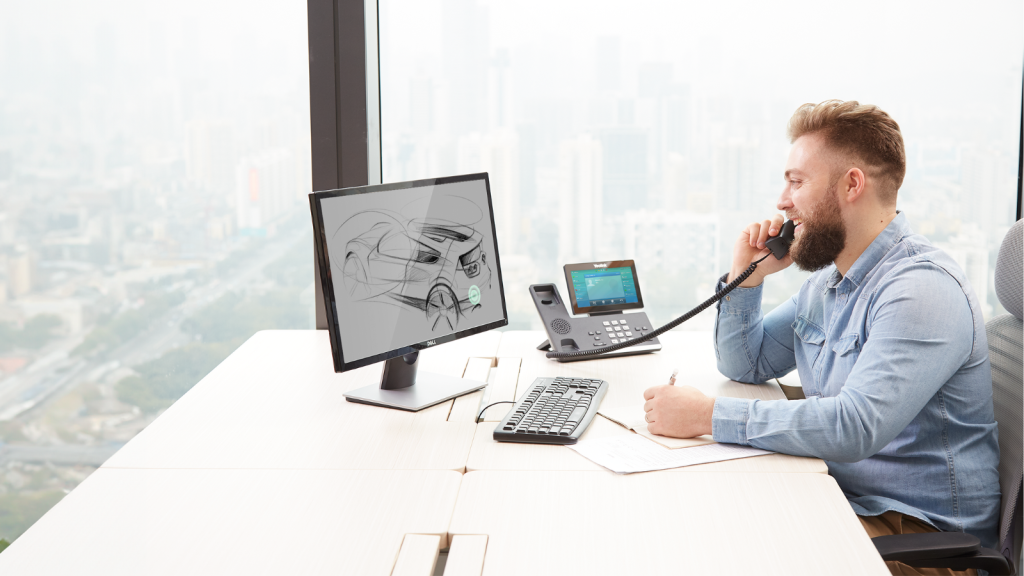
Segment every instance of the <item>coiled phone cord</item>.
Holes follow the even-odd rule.
[[[638,338],[612,345],[605,349],[591,351],[559,352],[551,351],[546,354],[547,358],[557,359],[566,358],[577,358],[589,356],[599,356],[649,341],[674,328],[685,322],[717,302],[749,277],[755,270],[757,265],[773,254],[771,252],[753,263],[741,274],[710,298],[688,312],[661,327]]]

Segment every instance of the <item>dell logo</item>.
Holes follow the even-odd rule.
[[[436,341],[434,340],[428,340],[426,343],[427,346],[432,346],[436,344]]]
[[[607,268],[609,264],[610,263],[598,263],[593,265],[595,269],[596,268]]]

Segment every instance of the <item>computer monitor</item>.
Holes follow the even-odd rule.
[[[345,393],[349,401],[415,411],[481,388],[487,383],[418,371],[418,351],[508,324],[487,173],[316,192],[310,195],[315,243],[335,371],[342,372],[384,361],[381,383]]]

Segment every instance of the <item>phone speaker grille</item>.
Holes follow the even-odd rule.
[[[570,332],[571,328],[571,324],[567,321],[560,318],[558,318],[551,321],[550,326],[556,333],[561,334],[566,334]]]

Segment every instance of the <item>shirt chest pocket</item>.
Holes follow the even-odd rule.
[[[817,382],[817,364],[820,359],[821,353],[825,339],[824,331],[814,323],[803,316],[798,316],[792,327],[797,339],[795,350],[798,369],[805,396],[821,396]]]
[[[859,355],[860,347],[860,342],[858,334],[849,334],[842,337],[831,346],[832,353],[826,358],[822,358],[818,369],[818,384],[822,396],[827,397],[837,396],[847,380],[854,367]]]

